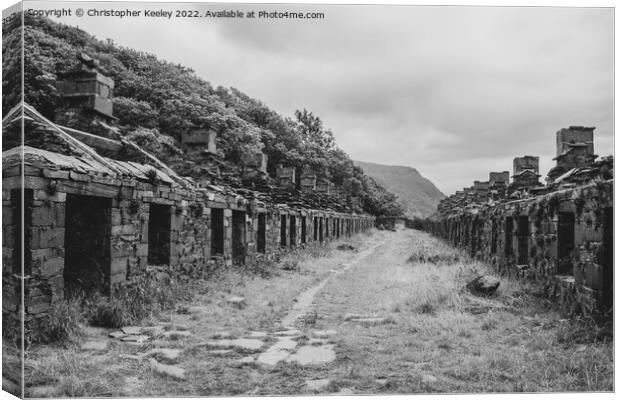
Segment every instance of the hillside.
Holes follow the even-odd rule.
[[[283,116],[260,101],[252,98],[237,89],[212,85],[205,77],[200,77],[189,67],[161,60],[155,55],[97,39],[81,29],[57,23],[46,18],[33,18],[26,14],[24,18],[24,100],[55,123],[93,133],[92,120],[83,120],[72,113],[58,121],[56,112],[63,99],[57,84],[62,73],[79,68],[77,55],[84,54],[96,61],[104,74],[114,81],[113,97],[114,133],[152,153],[181,175],[201,179],[209,168],[208,160],[185,156],[180,149],[180,135],[192,128],[206,126],[216,131],[218,155],[222,161],[219,166],[225,184],[233,186],[247,185],[241,180],[247,156],[263,152],[268,158],[267,171],[273,179],[278,165],[294,167],[299,175],[305,168],[315,173],[319,180],[328,179],[342,191],[339,201],[353,212],[364,212],[378,216],[401,215],[402,210],[395,197],[362,171],[337,144],[331,131],[320,119],[301,104],[293,116]],[[3,26],[3,76],[18,76],[21,72],[20,51],[13,51],[22,36],[18,17]],[[20,101],[22,87],[19,79],[3,80],[3,113],[7,112]],[[108,133],[95,132],[104,136]]]
[[[405,209],[405,215],[412,217],[426,217],[435,212],[438,202],[446,196],[434,186],[431,181],[425,178],[414,168],[402,166],[390,166],[372,163],[358,161],[354,161],[355,164],[363,169],[365,173],[373,178],[388,190],[398,196]]]

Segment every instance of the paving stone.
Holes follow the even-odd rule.
[[[143,335],[127,335],[120,339],[123,342],[132,342],[141,344],[149,340],[149,336]]]
[[[313,380],[307,380],[305,381],[306,385],[310,390],[315,391],[320,391],[325,389],[331,383],[331,379],[317,379]]]
[[[339,331],[331,330],[316,330],[312,332],[312,336],[323,338],[329,337],[337,334],[338,332]]]
[[[368,317],[364,318],[360,318],[352,319],[351,322],[358,323],[367,326],[383,325],[393,323],[392,319],[388,317]]]
[[[289,337],[297,336],[301,335],[301,331],[300,331],[297,329],[291,329],[287,330],[279,331],[274,332],[274,335],[277,336],[291,336]]]
[[[162,364],[151,358],[150,361],[151,368],[156,372],[173,378],[181,380],[185,380],[185,370],[179,367],[170,365]]]
[[[163,361],[172,362],[177,362],[180,356],[183,351],[182,349],[162,348],[155,348],[148,351],[144,356],[149,356],[153,355]]]
[[[232,339],[235,337],[228,331],[219,331],[221,332],[217,332],[209,336],[209,338],[214,339]]]
[[[239,368],[243,367],[245,365],[253,364],[257,361],[251,356],[247,356],[249,357],[244,357],[239,359],[234,362],[234,366],[235,365]]]
[[[265,332],[259,331],[251,331],[248,336],[251,338],[263,338],[268,336],[269,335]]]
[[[99,339],[97,340],[88,340],[83,343],[82,342],[81,348],[82,350],[93,351],[99,351],[104,350],[107,348],[108,344],[108,340],[106,339]]]
[[[189,337],[193,335],[188,331],[178,331],[174,330],[176,331],[168,331],[163,334],[164,337],[169,339],[176,340],[183,337]]]
[[[126,334],[121,331],[114,331],[109,333],[108,336],[115,339],[119,339],[125,336]]]
[[[437,382],[438,380],[435,376],[428,374],[423,374],[421,377],[421,381],[423,384],[430,385]]]
[[[153,335],[158,335],[162,334],[166,331],[165,330],[163,325],[157,325],[153,326],[143,327],[141,332]]]
[[[280,349],[270,349],[260,355],[256,360],[256,362],[264,366],[270,367],[274,367],[278,362],[283,361],[291,355],[288,351]]]
[[[126,327],[122,327],[121,330],[124,333],[128,335],[137,335],[141,333],[143,328],[138,326],[128,326]]]
[[[264,345],[263,341],[256,339],[233,339],[235,340],[227,339],[216,340],[208,341],[203,344],[213,347],[228,348],[238,348],[246,350],[258,350]]]
[[[278,349],[287,350],[291,350],[295,348],[296,347],[298,343],[297,342],[286,337],[284,338],[279,338],[278,341],[270,348],[275,350]]]
[[[334,349],[334,345],[310,346],[306,345],[301,347],[297,352],[289,357],[286,361],[295,362],[301,365],[319,365],[335,361],[336,357]]]

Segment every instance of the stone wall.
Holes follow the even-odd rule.
[[[472,256],[491,264],[501,273],[532,280],[540,285],[550,297],[560,302],[568,311],[591,315],[602,315],[611,309],[613,294],[613,181],[605,181],[577,188],[558,191],[541,196],[480,207],[472,210],[434,216],[425,221],[425,229],[459,247],[466,249]]]

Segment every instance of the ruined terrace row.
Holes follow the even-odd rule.
[[[533,281],[551,298],[556,299],[566,311],[609,318],[613,300],[613,156],[597,159],[593,144],[593,127],[572,126],[556,132],[557,164],[548,173],[545,186],[539,182],[539,158],[532,156],[514,158],[512,183],[508,171],[490,173],[488,182],[475,181],[473,186],[462,190],[442,200],[436,213],[424,222],[424,228],[431,233],[467,250],[471,256],[492,264],[499,272]]]

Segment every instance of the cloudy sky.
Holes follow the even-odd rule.
[[[215,86],[235,87],[288,117],[303,107],[316,113],[334,133],[340,146],[354,159],[391,165],[414,166],[446,194],[488,178],[488,171],[512,170],[512,158],[527,154],[540,156],[543,177],[553,164],[556,130],[571,125],[595,126],[595,153],[605,155],[613,153],[613,11],[609,8],[385,6],[184,4],[83,2],[83,9],[158,9],[270,11],[324,12],[324,20],[224,19],[182,19],[81,17],[61,18],[61,22],[78,26],[101,39],[111,38],[119,44],[154,53],[162,59],[187,65]],[[26,2],[30,8],[75,7],[81,3]]]

